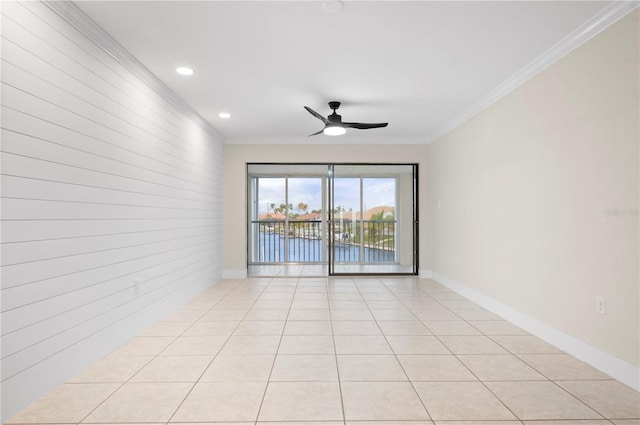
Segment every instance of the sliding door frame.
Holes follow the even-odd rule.
[[[332,163],[328,164],[328,175],[327,180],[328,194],[327,217],[328,239],[328,266],[329,276],[368,276],[383,275],[396,276],[419,275],[419,216],[418,163]],[[335,246],[336,242],[335,233],[335,227],[336,217],[334,217],[335,175],[335,166],[378,166],[382,167],[387,166],[403,166],[412,167],[412,197],[413,201],[412,214],[412,272],[336,272],[335,267]],[[364,194],[362,185],[364,176],[360,176],[360,192],[361,196],[360,203],[361,217],[359,225],[361,229],[360,234],[360,255],[362,255],[362,238],[364,237],[363,226],[364,221],[362,215],[364,212],[362,206],[363,201],[362,196]]]
[[[251,165],[270,166],[327,166],[327,175],[320,176],[325,183],[321,203],[323,224],[327,229],[325,235],[327,239],[324,245],[325,252],[321,256],[326,262],[329,276],[373,276],[377,275],[404,276],[419,274],[419,190],[418,186],[419,178],[419,163],[378,163],[364,162],[360,163],[354,162],[292,162],[286,163],[282,162],[252,162],[246,163],[247,207],[247,235],[246,239],[247,267],[253,264],[250,260],[252,254],[250,241],[253,204],[250,179],[254,176],[249,171]],[[335,246],[334,229],[335,218],[333,208],[333,198],[335,191],[333,170],[335,166],[412,166],[412,196],[413,200],[412,211],[412,251],[412,272],[335,272],[334,250]],[[311,173],[307,175],[300,174],[300,177],[319,177]],[[281,177],[294,177],[286,173],[282,173]],[[362,195],[362,178],[360,183]],[[364,234],[361,229],[360,238]]]

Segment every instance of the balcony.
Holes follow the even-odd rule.
[[[251,222],[250,264],[295,263],[326,263],[329,254],[327,248],[329,237],[326,233],[327,226],[323,221],[313,220],[309,221],[289,220],[259,220]],[[396,262],[395,248],[396,244],[396,220],[368,220],[334,221],[333,226],[333,261],[341,263],[363,263],[380,264]]]

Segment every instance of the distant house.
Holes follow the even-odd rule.
[[[378,206],[366,210],[362,216],[364,220],[371,220],[374,215],[379,214],[382,210],[383,214],[383,218],[392,217],[395,215],[395,207],[385,206]],[[361,214],[356,212],[357,213],[349,212],[343,212],[341,213],[336,213],[334,219],[348,221],[361,219]]]
[[[285,219],[285,215],[281,213],[277,212],[271,212],[263,214],[262,214],[258,216],[258,219],[262,221],[272,220],[279,221],[284,221]]]
[[[295,220],[300,221],[321,221],[322,219],[322,214],[320,213],[308,213],[306,214],[302,214],[296,217]]]
[[[383,213],[382,218],[385,219],[389,217],[395,217],[395,207],[383,206],[378,206],[367,210],[364,214],[364,220],[371,220],[373,216],[381,212]]]

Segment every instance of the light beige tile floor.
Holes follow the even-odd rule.
[[[640,394],[431,280],[404,277],[382,278],[255,277],[243,280],[224,280],[27,408],[8,421],[13,424],[97,424],[330,425],[640,425]]]

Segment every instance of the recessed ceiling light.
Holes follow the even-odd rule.
[[[230,113],[224,112],[220,112],[218,116],[223,119],[227,119],[231,117]]]
[[[193,69],[186,67],[180,67],[176,68],[176,70],[177,73],[184,76],[188,76],[193,75],[194,72]]]
[[[333,0],[329,1],[324,1],[322,5],[323,10],[330,13],[337,13],[341,11],[343,7],[343,2],[339,0]]]

